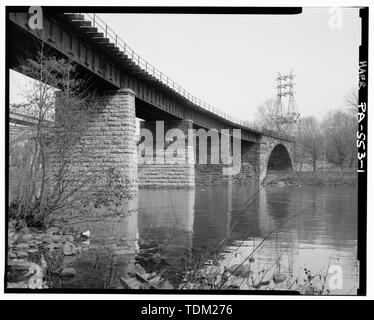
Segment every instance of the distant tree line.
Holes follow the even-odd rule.
[[[292,124],[280,127],[275,127],[274,116],[274,108],[275,102],[271,98],[259,106],[256,120],[262,127],[275,130],[294,135],[296,138],[296,148],[294,158],[296,166],[295,170],[301,170],[306,163],[310,164],[315,172],[318,168],[318,165],[324,160],[328,163],[337,166],[342,170],[347,167],[351,168],[357,165],[357,148],[356,143],[357,119],[358,91],[352,88],[344,97],[344,107],[331,111],[320,121],[313,116],[301,117],[298,125]]]
[[[297,145],[295,155],[295,159],[300,171],[305,160],[309,160],[312,164],[314,172],[317,168],[317,163],[322,160],[337,166],[342,170],[346,167],[352,167],[356,164],[357,154],[356,139],[357,123],[356,118],[353,114],[339,110],[334,110],[327,115],[322,121],[318,121],[315,117],[307,117],[301,118],[300,125],[296,132]]]

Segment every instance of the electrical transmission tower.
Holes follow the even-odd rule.
[[[299,125],[300,114],[298,110],[294,96],[295,91],[294,90],[294,80],[295,76],[291,70],[290,73],[282,76],[279,72],[276,79],[277,83],[277,96],[275,109],[274,120],[276,124],[277,128],[282,129],[295,125]],[[288,96],[288,101],[286,100]]]

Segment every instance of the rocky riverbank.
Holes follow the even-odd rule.
[[[328,291],[324,292],[324,285],[327,279],[319,274],[314,275],[306,268],[302,277],[291,277],[274,269],[275,264],[268,269],[258,269],[253,258],[241,264],[226,265],[218,256],[213,255],[210,263],[201,259],[204,255],[199,254],[193,255],[191,251],[186,251],[183,258],[183,266],[173,266],[165,259],[164,252],[166,243],[160,243],[152,240],[138,239],[139,248],[131,254],[134,258],[121,267],[124,272],[120,275],[112,289],[151,290],[168,290],[172,289],[189,290],[223,290],[277,290],[281,289],[297,291],[303,294],[328,294]],[[90,236],[89,232],[80,233],[72,229],[68,230],[56,226],[43,230],[29,228],[16,230],[15,221],[10,221],[9,226],[7,289],[44,289],[53,288],[53,282],[56,278],[73,280],[80,275],[81,270],[75,267],[77,260],[81,258],[86,250],[96,250],[90,247]]]
[[[90,245],[90,231],[81,233],[73,229],[67,229],[63,227],[54,226],[46,229],[24,228],[17,230],[17,222],[9,220],[8,244],[7,289],[43,289],[54,288],[57,279],[74,281],[74,277],[79,276],[81,271],[77,266],[85,251],[98,249]],[[122,268],[128,271],[119,279],[119,284],[115,289],[173,289],[172,284],[161,276],[159,272],[162,267],[167,264],[160,254],[162,250],[159,243],[153,241],[138,239],[139,250],[130,254],[136,258],[131,260]]]
[[[80,253],[89,245],[89,233],[83,234],[79,234],[73,230],[65,230],[61,227],[54,226],[44,230],[29,228],[24,228],[17,230],[15,221],[9,221],[8,242],[8,258],[7,281],[7,288],[44,289],[49,287],[52,276],[67,277],[71,277],[75,276],[76,270],[70,266],[75,260],[79,258]]]

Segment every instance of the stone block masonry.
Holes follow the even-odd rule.
[[[241,152],[242,152],[241,157],[241,168],[240,173],[233,177],[233,182],[237,184],[255,183],[259,183],[259,157],[260,151],[259,144],[243,140],[242,139]]]
[[[82,138],[86,140],[86,143],[90,144],[90,148],[96,151],[96,155],[93,162],[91,163],[94,169],[107,171],[112,170],[118,175],[122,181],[126,183],[132,193],[137,191],[137,150],[135,136],[136,127],[135,108],[135,93],[129,89],[121,89],[115,92],[108,92],[102,104],[95,113],[91,116],[90,121],[85,134]]]
[[[208,164],[199,164],[198,153],[195,160],[195,150],[194,139],[188,140],[188,130],[195,127],[191,120],[159,120],[163,122],[162,143],[155,137],[161,133],[156,130],[156,121],[141,121],[141,128],[147,129],[153,134],[153,157],[152,162],[142,163],[139,159],[136,134],[135,99],[135,93],[129,89],[122,89],[117,91],[107,92],[92,110],[87,111],[82,126],[82,132],[79,143],[84,151],[77,160],[75,165],[78,173],[84,172],[98,179],[99,184],[88,181],[85,186],[86,191],[90,189],[96,192],[108,182],[108,178],[113,178],[115,182],[132,193],[136,192],[138,187],[145,188],[190,188],[196,185],[212,185],[232,183],[244,183],[261,182],[265,176],[271,153],[277,145],[282,144],[291,154],[293,144],[272,137],[262,136],[260,143],[241,141],[241,171],[235,176],[224,175],[222,170],[225,165],[210,163],[212,157],[219,157],[220,150],[211,150],[208,143]],[[163,154],[170,144],[174,142],[172,138],[168,142],[164,135],[171,129],[177,129],[184,133],[185,140],[183,162],[176,164],[157,161],[157,155]],[[230,145],[230,153],[233,151]],[[193,158],[195,161],[188,161]]]
[[[189,145],[188,138],[188,129],[192,129],[192,122],[189,120],[168,120],[162,121],[164,128],[162,133],[158,132],[158,134],[162,134],[162,139],[163,143],[159,146],[156,141],[156,121],[142,121],[140,124],[140,128],[148,129],[152,133],[153,139],[153,160],[149,163],[145,163],[141,164],[139,160],[138,166],[139,188],[190,188],[195,186],[195,166],[193,163],[189,163],[188,159],[192,159],[194,156],[194,150],[193,145]],[[181,163],[175,164],[161,163],[157,163],[156,156],[163,155],[168,145],[172,141],[165,141],[164,138],[166,132],[171,129],[179,129],[185,134],[185,153]]]
[[[135,93],[129,89],[121,89],[116,91],[107,91],[95,103],[94,107],[83,110],[77,110],[81,118],[79,140],[74,154],[73,165],[77,178],[84,185],[83,188],[87,194],[104,192],[108,193],[112,192],[111,187],[115,186],[117,193],[124,193],[135,194],[137,190],[137,150],[135,136],[136,129],[135,106]]]
[[[259,180],[261,184],[265,178],[269,165],[269,161],[275,163],[279,166],[270,169],[274,170],[278,170],[282,171],[287,169],[292,170],[293,166],[293,159],[295,143],[291,141],[287,141],[267,136],[262,136],[261,141],[259,145]],[[288,160],[288,166],[286,169],[283,164],[285,158]],[[271,157],[275,161],[270,161]]]
[[[232,181],[232,177],[228,175],[223,175],[223,168],[227,166],[220,164],[199,164],[197,163],[195,168],[196,172],[196,185],[201,186],[217,185],[226,184]]]
[[[294,143],[272,137],[262,136],[261,140],[257,142],[250,142],[245,140],[241,140],[240,158],[241,160],[240,172],[233,176],[223,174],[223,168],[231,166],[222,162],[221,146],[213,148],[211,145],[211,137],[205,141],[206,145],[204,149],[200,144],[202,139],[207,139],[207,136],[199,135],[196,131],[192,141],[188,141],[188,130],[193,128],[193,123],[189,120],[159,120],[163,125],[156,130],[156,121],[145,121],[141,122],[141,128],[146,129],[151,133],[152,139],[152,158],[146,162],[139,160],[144,156],[138,153],[138,165],[139,187],[144,188],[188,188],[196,186],[218,185],[231,183],[240,184],[250,184],[255,183],[259,185],[263,180],[267,171],[268,165],[273,166],[275,170],[284,170],[285,162],[291,170],[292,168],[292,155]],[[161,163],[156,158],[161,155],[164,160],[164,153],[168,146],[173,141],[166,141],[165,136],[166,132],[171,129],[178,129],[182,131],[185,137],[185,150],[180,163],[171,164],[165,163]],[[203,163],[199,162],[200,152],[200,148],[206,152]],[[228,155],[232,157],[233,147],[230,142]],[[194,159],[191,164],[187,159]],[[143,137],[141,142],[144,143]]]

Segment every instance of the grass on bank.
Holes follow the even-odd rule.
[[[264,184],[271,184],[284,183],[287,185],[312,185],[335,186],[341,185],[348,186],[357,186],[358,182],[358,176],[356,170],[333,171],[331,170],[325,171],[305,171],[299,172],[295,171],[283,172],[279,172],[275,171],[269,172],[267,176],[264,181]]]

